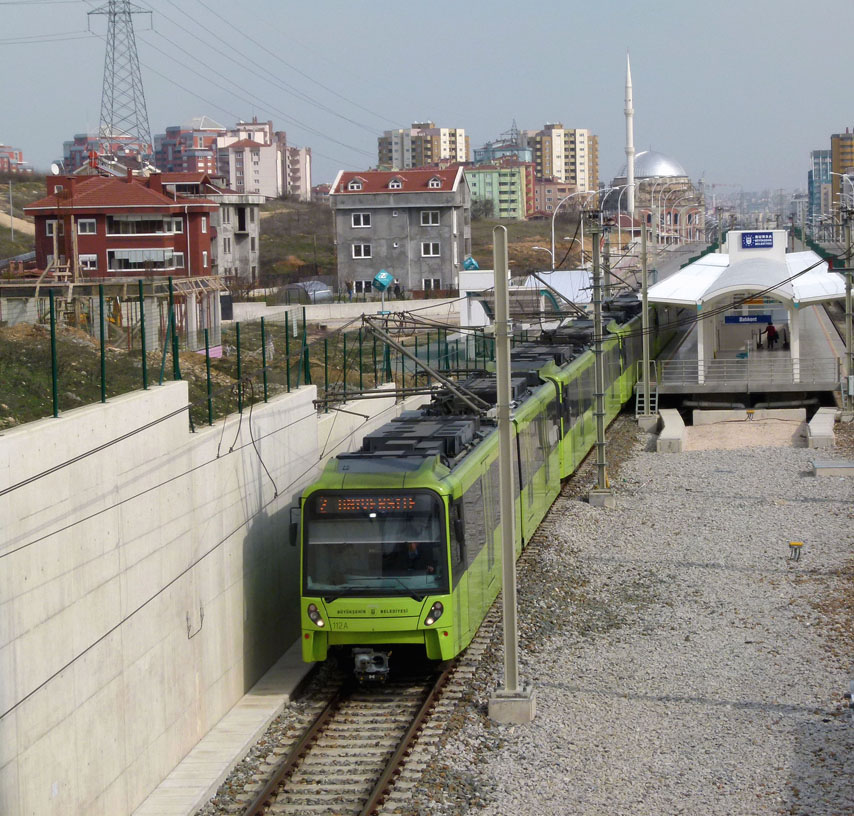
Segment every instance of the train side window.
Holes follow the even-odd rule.
[[[549,404],[548,417],[547,421],[548,425],[548,449],[553,450],[557,447],[561,434],[561,406],[556,396]]]
[[[488,472],[484,476],[483,486],[484,500],[484,516],[486,521],[487,553],[488,569],[492,569],[495,562],[495,532],[500,522],[499,467],[497,459],[491,465]]]
[[[466,553],[469,563],[473,562],[482,549],[486,541],[485,527],[486,519],[483,507],[483,494],[481,478],[478,478],[464,494],[464,509],[465,531]]]
[[[572,424],[572,410],[571,383],[567,383],[562,385],[561,389],[562,393],[562,397],[560,409],[563,421],[564,434],[568,434]]]

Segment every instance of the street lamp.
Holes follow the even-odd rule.
[[[551,250],[545,247],[533,246],[532,249],[546,252],[550,255],[551,261],[551,272],[554,272],[556,269],[555,253]],[[573,242],[578,239],[570,236],[564,236],[562,240],[569,240]],[[570,244],[570,250],[572,245]]]
[[[551,271],[554,272],[555,270],[555,264],[554,255],[553,251],[545,247],[533,246],[532,249],[546,252],[550,255],[551,263]]]
[[[663,211],[660,211],[661,221],[661,229],[666,228],[666,215],[668,206],[667,201],[670,196],[676,194],[676,195],[683,194],[674,204],[689,197],[692,194],[683,189],[677,188],[678,189],[668,191],[663,197]],[[667,243],[665,234],[665,245]],[[661,196],[660,198],[660,204],[661,202]]]
[[[618,246],[622,253],[621,230],[621,200],[627,189],[631,187],[637,187],[636,181],[635,183],[623,185],[617,200],[617,216],[618,238]],[[629,217],[632,217],[631,213]]]
[[[652,177],[653,186],[649,196],[649,207],[651,216],[654,214],[656,218],[655,225],[657,229],[658,215],[659,210],[655,207],[655,194],[658,183],[661,183],[665,185],[672,180],[672,177]],[[641,180],[645,181],[646,179]]]
[[[586,261],[584,255],[584,221],[583,212],[591,198],[595,195],[598,195],[608,193],[617,188],[615,186],[593,191],[587,191],[589,194],[582,204],[581,208],[582,212],[580,218],[581,247],[582,269],[586,269]]]
[[[674,227],[673,220],[673,212],[676,208],[678,204],[688,198],[692,197],[692,193],[686,193],[675,201],[670,205],[671,215],[671,228]],[[672,230],[676,237],[676,243],[679,244],[679,236],[677,231]],[[665,216],[668,207],[667,203],[667,199],[665,196]],[[665,246],[667,237],[665,233]],[[664,226],[666,227],[666,221]]]
[[[663,187],[659,194],[658,200],[657,225],[660,221],[662,226],[664,225],[664,221],[662,209],[662,203],[666,209],[666,201],[671,195],[683,193],[685,192],[684,188],[679,187],[667,190],[667,188]],[[661,229],[659,229],[659,238],[661,234]]]
[[[551,251],[553,266],[554,269],[555,239],[555,219],[559,209],[564,203],[573,197],[579,195],[589,192],[590,191],[585,190],[583,191],[577,191],[568,195],[559,201],[554,210],[552,215],[551,230]],[[584,251],[583,238],[583,232],[582,233],[582,244],[581,242],[582,262],[583,260]],[[582,226],[582,231],[583,229],[583,218],[581,218]]]
[[[649,177],[643,178],[636,182],[638,189],[638,193],[640,193],[640,187],[643,183],[652,182],[653,184],[652,192],[650,194],[650,210],[652,210],[652,197],[654,193],[656,183],[662,179],[658,176]],[[642,227],[645,232],[647,229],[647,222],[646,217],[644,214],[641,219],[642,223]],[[636,199],[635,206],[637,210],[638,203]]]
[[[841,177],[844,181],[840,185],[840,192],[843,198],[848,197],[854,200],[854,191],[846,192],[845,186],[845,181],[847,181],[850,188],[852,185],[850,174],[840,173],[833,171],[829,171],[829,175],[835,175]]]

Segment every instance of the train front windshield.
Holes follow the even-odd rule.
[[[442,504],[438,496],[430,491],[355,493],[319,492],[307,499],[304,511],[304,590],[306,594],[343,596],[412,595],[418,596],[446,592],[448,585],[447,549],[444,545]]]

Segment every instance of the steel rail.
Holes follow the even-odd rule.
[[[243,816],[263,816],[274,801],[280,787],[296,768],[304,756],[339,709],[341,704],[349,694],[352,687],[348,685],[339,689],[298,741],[275,769],[271,778],[263,789],[243,812]]]
[[[411,752],[412,746],[421,730],[423,724],[429,715],[444,687],[456,669],[457,661],[451,661],[443,670],[431,688],[409,727],[401,739],[398,747],[390,759],[370,794],[366,804],[360,812],[359,816],[375,816],[390,792],[396,778],[401,772],[403,763]]]

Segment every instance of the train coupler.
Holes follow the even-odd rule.
[[[391,652],[384,652],[362,647],[353,649],[354,671],[356,678],[362,683],[385,683],[389,673],[389,659]]]

